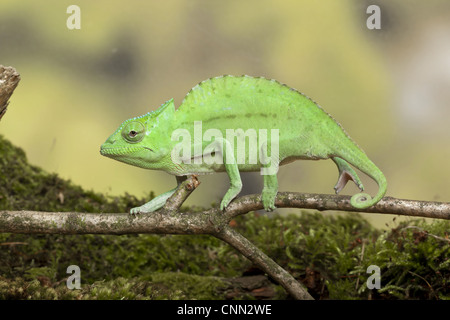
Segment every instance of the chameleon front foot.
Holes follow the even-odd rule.
[[[137,216],[138,214],[145,213],[149,213],[154,211],[156,210],[151,211],[143,205],[143,206],[132,208],[130,211],[130,215]]]
[[[139,207],[132,208],[130,211],[130,214],[134,216],[141,214],[151,213],[156,211],[164,206],[165,202],[164,203],[156,202],[156,204],[153,200]]]
[[[220,207],[221,210],[224,210],[233,199],[239,194],[242,189],[242,183],[239,179],[239,181],[232,184],[225,195],[224,196],[221,202]]]
[[[137,208],[132,208],[129,213],[129,214],[133,216],[138,216],[136,215],[140,214],[140,212],[139,207],[135,207]]]
[[[130,214],[136,216],[136,215],[141,214],[150,213],[158,210],[164,206],[168,198],[175,192],[176,188],[174,188],[174,189],[162,194],[141,206],[133,208],[130,210]]]
[[[229,203],[234,199],[236,195],[232,197],[224,197],[221,202],[220,206],[220,210],[225,210]]]
[[[139,207],[131,208],[130,212],[131,215],[135,216],[142,213],[150,213],[160,209],[166,204],[166,201],[168,197],[165,193],[166,196],[162,197],[161,196],[157,197],[154,199]]]
[[[225,200],[224,198],[221,202],[220,206],[220,210],[221,210],[223,211],[228,205],[230,201],[225,201]]]
[[[140,208],[144,206],[142,206],[140,207],[136,207],[131,209],[129,213],[131,214],[129,215],[136,216],[139,214],[143,213],[147,213],[148,212],[144,212],[144,210]]]

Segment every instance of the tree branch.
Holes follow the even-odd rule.
[[[376,205],[363,210],[355,208],[350,204],[351,196],[320,194],[294,193],[292,192],[279,192],[276,199],[275,204],[278,208],[294,208],[315,209],[320,211],[331,210],[336,211],[359,212],[371,213],[390,214],[450,220],[450,203],[400,199],[389,197],[385,197],[379,201]],[[255,194],[253,195],[247,195],[239,198],[230,203],[225,213],[230,218],[243,214],[250,211],[254,211],[263,209],[260,196]]]
[[[198,187],[200,183],[198,180],[196,175],[191,175],[190,179],[186,179],[182,182],[180,184],[175,192],[172,196],[167,199],[164,209],[168,211],[174,211],[178,210],[190,194]]]
[[[227,209],[223,212],[216,207],[202,212],[177,212],[181,205],[199,184],[196,176],[191,176],[180,184],[174,194],[169,198],[165,207],[151,214],[143,214],[136,217],[126,213],[113,214],[109,213],[49,212],[23,211],[0,211],[0,232],[39,234],[112,234],[116,235],[125,234],[149,233],[154,234],[206,234],[214,236],[228,243],[258,266],[262,270],[279,283],[294,297],[298,299],[312,299],[305,288],[288,273],[243,236],[229,226],[229,222],[237,216],[248,212],[263,209],[260,195],[249,195],[238,198],[231,202]],[[450,204],[435,202],[396,199],[390,197],[385,197],[379,203],[361,212],[366,212],[405,215],[444,219],[450,219]],[[281,192],[277,197],[275,204],[279,207],[304,208],[322,210],[360,211],[351,206],[349,196],[328,195]]]
[[[19,233],[25,233],[94,234],[119,234],[142,233],[167,234],[215,234],[228,225],[229,221],[237,216],[248,212],[263,209],[259,195],[249,195],[234,199],[223,213],[217,207],[201,212],[174,212],[171,206],[169,211],[165,208],[153,213],[140,215],[136,218],[127,213],[95,213],[63,212],[9,211],[0,211],[0,232]],[[278,194],[275,204],[281,208],[301,208],[322,210],[352,211],[374,213],[392,214],[421,217],[444,219],[450,220],[450,203],[408,200],[385,197],[376,205],[365,210],[357,210],[350,205],[349,196],[292,193],[284,192]],[[174,208],[178,208],[181,204],[197,185],[196,178],[192,177],[181,184],[176,193],[172,196]]]
[[[20,77],[16,70],[12,67],[5,67],[0,64],[0,120],[5,113],[8,105],[8,101],[14,90],[17,86],[20,80]]]

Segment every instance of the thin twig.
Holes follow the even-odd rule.
[[[436,294],[433,288],[427,280],[423,277],[418,274],[415,273],[411,271],[407,271],[411,274],[420,278],[425,281],[425,282],[428,286],[431,291],[437,300],[438,299],[440,298],[436,295]]]
[[[313,298],[301,284],[286,271],[277,264],[252,243],[235,230],[228,226],[226,226],[213,236],[222,240],[230,245],[242,254],[270,276],[287,290],[289,294],[296,299],[303,300],[312,300]]]
[[[189,179],[187,179],[180,183],[177,189],[173,195],[167,199],[164,209],[168,211],[174,211],[178,210],[191,193],[198,187],[200,183],[196,176],[192,175]]]
[[[400,230],[411,229],[415,229],[425,233],[426,235],[434,238],[438,240],[449,242],[450,242],[450,239],[448,239],[441,237],[435,235],[430,233],[427,231],[417,226],[408,226],[404,227]]]
[[[360,267],[364,257],[365,243],[363,240],[362,244],[360,260],[359,259],[358,267]],[[358,272],[356,281],[355,290],[356,292],[358,289],[360,277],[360,272]]]

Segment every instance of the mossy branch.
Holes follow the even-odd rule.
[[[126,213],[113,214],[109,213],[97,213],[18,211],[0,211],[0,232],[18,233],[61,234],[145,234],[208,234],[227,242],[285,288],[295,299],[312,299],[305,288],[287,272],[229,225],[230,221],[237,216],[252,211],[262,209],[260,195],[248,195],[235,199],[224,212],[217,208],[212,208],[202,212],[178,212],[181,205],[199,184],[196,176],[191,176],[179,185],[178,189],[167,202],[166,206],[159,211],[149,214],[143,214],[136,217]],[[367,212],[384,213],[445,219],[450,219],[450,203],[404,200],[386,197],[376,205],[363,211]],[[304,208],[322,210],[333,210],[356,211],[350,204],[350,197],[346,196],[311,194],[304,194],[283,192],[278,194],[276,201],[277,207]]]

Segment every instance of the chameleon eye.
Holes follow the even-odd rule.
[[[137,132],[133,130],[129,132],[129,137],[134,138],[137,134]]]
[[[123,129],[122,130],[122,136],[127,142],[131,143],[135,143],[140,142],[143,138],[145,134],[145,127],[142,123],[137,121],[133,121],[125,125]]]

